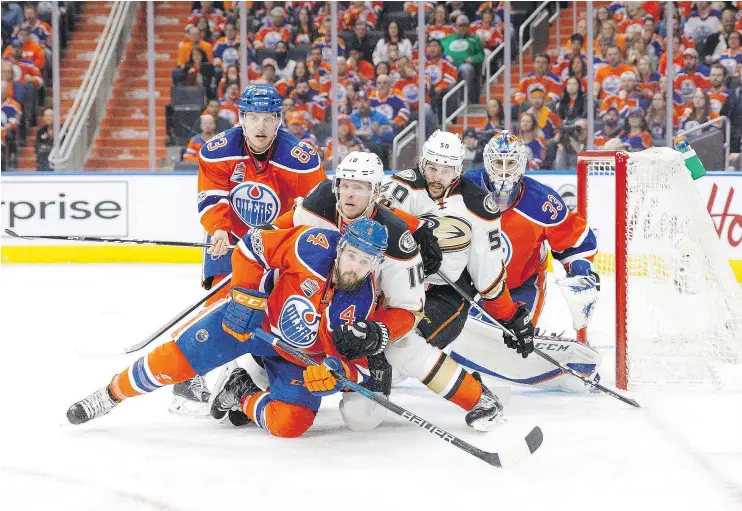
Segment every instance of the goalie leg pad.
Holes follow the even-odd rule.
[[[341,415],[345,423],[350,430],[357,432],[367,432],[376,428],[383,420],[386,414],[386,409],[377,403],[357,393],[351,392],[345,392],[343,395],[339,405]]]
[[[590,389],[584,383],[560,370],[539,357],[530,357],[525,360],[512,350],[508,349],[503,342],[501,332],[486,322],[471,318],[462,334],[451,348],[451,357],[457,362],[486,376],[513,383],[543,388],[566,390],[576,392],[583,392]],[[601,355],[594,349],[578,341],[550,339],[551,340],[535,340],[535,347],[547,353],[560,362],[593,379],[596,375],[602,359]]]

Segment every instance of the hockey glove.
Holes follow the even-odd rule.
[[[504,342],[509,348],[514,349],[525,358],[534,351],[533,335],[534,337],[534,327],[531,321],[531,313],[521,301],[511,319],[505,321],[501,321],[502,325],[515,334],[515,337],[503,333]]]
[[[371,391],[384,394],[385,396],[389,396],[391,390],[392,380],[392,368],[383,353],[367,357],[370,376],[370,380],[362,384]]]
[[[325,359],[322,365],[308,366],[303,373],[304,382],[307,390],[316,396],[326,396],[342,390],[338,386],[336,378],[329,372],[332,371],[344,377],[347,373],[345,364],[337,357],[331,356]]]
[[[562,279],[557,282],[570,310],[573,320],[573,327],[578,330],[586,327],[591,317],[598,298],[598,293],[600,290],[600,280],[598,275],[592,271],[590,263],[585,260],[577,260],[570,263],[567,269],[567,278]]]
[[[266,304],[268,295],[264,293],[254,290],[249,290],[242,288],[233,288],[231,292],[231,298],[225,310],[222,326],[224,330],[242,342],[250,338],[254,329],[260,326],[264,318],[265,314]]]
[[[442,261],[442,253],[438,243],[438,240],[427,221],[413,233],[413,237],[419,246],[421,256],[423,260],[424,270],[426,276],[433,275],[439,271]]]
[[[387,328],[383,323],[365,320],[348,325],[341,325],[333,328],[332,337],[335,347],[339,353],[349,360],[351,360],[380,353],[386,348],[389,342],[389,332]]]

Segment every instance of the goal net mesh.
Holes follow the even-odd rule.
[[[626,370],[630,384],[718,382],[717,364],[739,364],[742,360],[742,292],[724,255],[713,224],[680,154],[670,149],[658,148],[630,154],[625,165],[626,193],[626,242],[616,243],[616,182],[623,174],[623,167],[617,172],[616,157],[591,157],[588,153],[581,157],[587,168],[587,221],[597,234],[599,252],[594,263],[595,270],[602,278],[603,290],[587,335],[590,342],[598,345],[612,342],[616,337],[616,324],[624,321],[626,326],[626,340],[617,339],[617,353],[621,354],[620,344],[625,342],[626,364],[617,363],[617,372]],[[614,286],[623,285],[616,278],[616,250],[626,250],[626,305],[617,302]]]

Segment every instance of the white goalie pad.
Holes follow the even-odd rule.
[[[590,277],[580,276],[575,276],[562,279],[557,281],[559,288],[562,293],[571,313],[573,321],[573,326],[575,330],[586,328],[593,314],[599,293],[594,281]]]
[[[539,388],[564,390],[574,392],[585,392],[590,388],[577,378],[565,373],[537,355],[532,354],[524,360],[520,354],[504,345],[500,329],[470,316],[460,336],[451,346],[451,356],[455,361],[472,370],[477,370],[484,378],[488,377],[500,384],[505,382]],[[578,341],[554,340],[536,340],[535,346],[563,364],[593,379],[596,375],[602,359],[601,355],[594,349]]]

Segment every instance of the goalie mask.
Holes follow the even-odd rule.
[[[361,217],[369,215],[381,193],[382,183],[385,177],[382,163],[378,156],[372,153],[352,151],[338,165],[333,181],[333,189],[336,199],[336,208],[341,218],[347,222],[351,222]]]
[[[424,143],[419,164],[419,171],[426,180],[429,195],[435,199],[442,198],[460,176],[463,170],[463,164],[465,153],[464,147],[458,135],[452,133],[436,130]]]
[[[520,190],[520,184],[528,162],[528,150],[522,142],[504,129],[500,134],[495,135],[487,144],[483,153],[485,169],[494,190],[493,194],[498,207],[503,211],[512,206]]]

